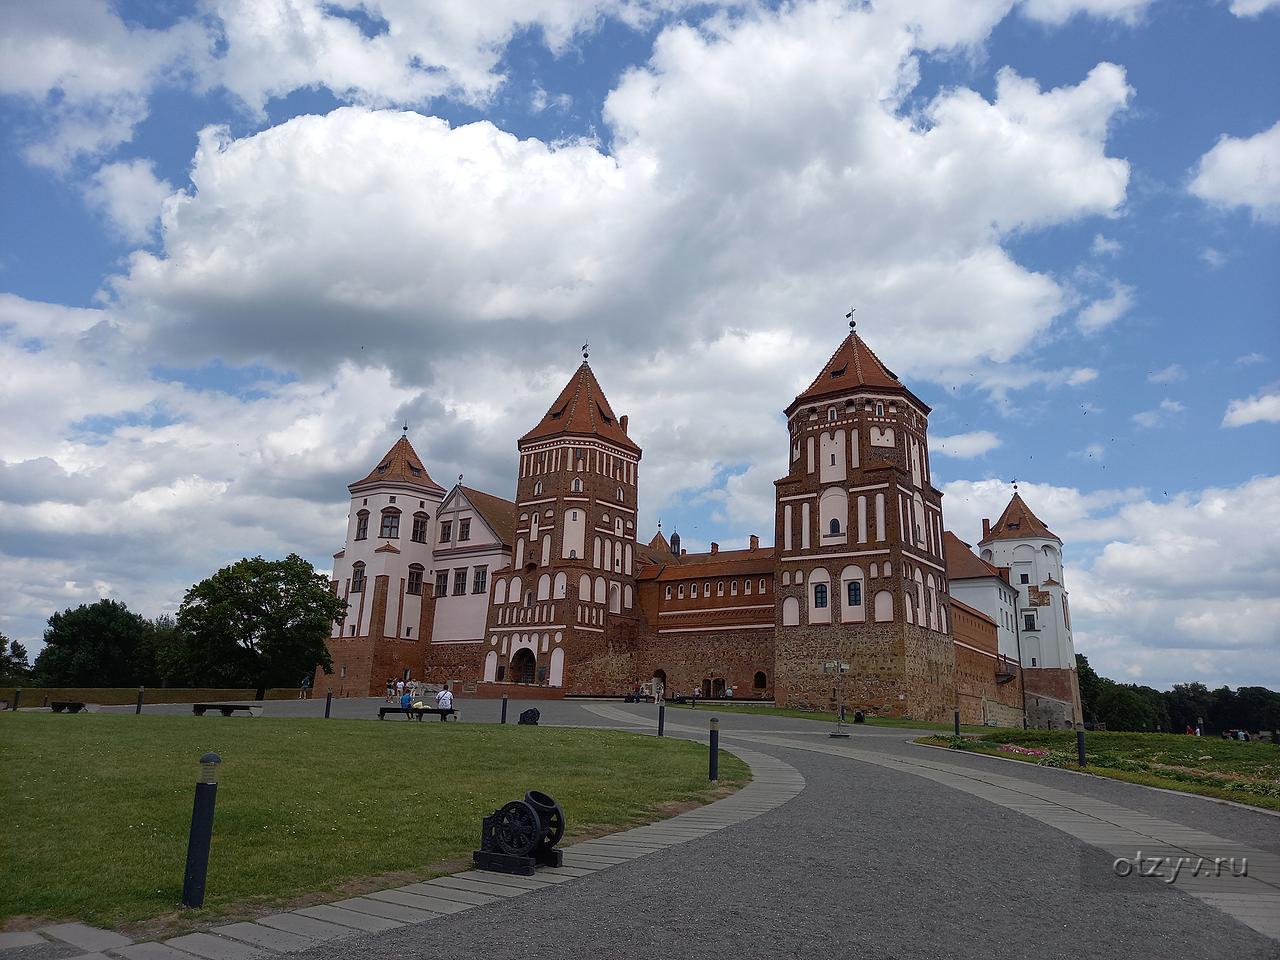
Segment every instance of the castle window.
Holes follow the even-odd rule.
[[[360,510],[357,515],[357,522],[354,540],[363,540],[367,539],[368,531],[369,511],[365,510]]]
[[[407,626],[405,629],[405,634],[406,638],[412,638],[412,630],[413,630],[412,626]]]
[[[665,588],[664,599],[668,600],[672,600],[672,588],[669,584]]]
[[[451,542],[452,538],[452,521],[445,521],[440,524],[440,542],[445,543]]]
[[[577,511],[571,511],[570,516],[571,521],[576,522],[578,519],[578,515]]]
[[[744,581],[744,593],[749,596],[752,592],[752,584],[749,578]]]
[[[1028,631],[1037,631],[1036,618],[1034,613],[1024,613],[1024,629]]]
[[[1033,657],[1031,659],[1031,664],[1033,667],[1037,666],[1037,658]]]
[[[760,578],[759,583],[759,593],[763,595],[767,592],[767,582],[766,578]]]
[[[572,492],[581,492],[583,488],[582,482],[580,478],[574,478],[572,485]]]
[[[419,564],[411,564],[408,569],[408,575],[406,588],[406,592],[410,595],[415,595],[420,596],[422,592],[424,568]]]
[[[356,632],[356,625],[351,625],[349,629],[349,636],[355,636]],[[344,672],[343,676],[345,677],[345,667],[343,667]]]
[[[467,568],[461,568],[454,571],[453,588],[452,593],[454,596],[465,595],[466,591],[467,577]]]
[[[533,606],[534,595],[532,590],[526,590],[524,597],[524,607],[528,608]]]
[[[483,594],[487,592],[487,566],[477,566],[474,569],[472,588],[472,594]]]
[[[829,534],[833,536],[840,534],[840,523],[838,519],[832,518],[829,523]]]
[[[684,584],[680,584],[677,591],[678,599],[684,599],[685,595],[685,588]]]
[[[534,488],[534,496],[541,495],[543,491],[543,485],[541,481],[536,481]]]
[[[814,595],[814,607],[818,609],[826,608],[828,604],[827,584],[819,583],[813,585]]]
[[[448,587],[448,571],[442,571],[436,575],[436,581],[434,593],[435,597],[439,598],[447,595]]]
[[[862,585],[860,581],[849,581],[847,585],[847,600],[850,607],[862,606]]]
[[[577,559],[577,554],[575,549],[571,549],[569,553],[569,559]]]
[[[364,589],[365,579],[365,563],[358,561],[352,567],[351,587],[350,593],[362,593]]]
[[[691,585],[691,598],[697,599],[699,595],[698,589],[698,585],[696,582]]]
[[[883,403],[877,402],[875,406],[875,415],[878,417],[884,417],[884,407]]]
[[[622,487],[619,486],[616,491],[616,498],[620,503],[623,499],[623,492]]]
[[[703,593],[704,597],[710,598],[712,594],[710,581],[704,582],[703,589]]]
[[[413,518],[411,538],[414,542],[422,543],[426,543],[429,515],[425,513],[416,513]]]
[[[1020,584],[1029,584],[1029,575],[1023,572],[1020,576]]]
[[[763,671],[759,671],[754,674],[753,683],[753,689],[762,690],[766,688],[767,679],[766,675]]]
[[[459,533],[458,538],[459,542],[468,541],[470,538],[470,527],[471,523],[470,519],[462,519],[459,524]]]
[[[828,408],[828,421],[831,422],[835,421],[837,418],[837,412],[835,406]]]
[[[732,596],[737,596],[738,592],[738,582],[734,580],[730,582],[730,592]]]
[[[725,588],[724,587],[724,582],[720,580],[717,584],[717,588],[716,593],[717,597],[723,597]]]

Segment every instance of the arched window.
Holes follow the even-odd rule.
[[[357,522],[354,540],[363,540],[367,539],[368,535],[369,511],[361,509],[357,514]]]
[[[828,408],[828,421],[831,422],[835,421],[837,418],[837,409],[833,406]]]
[[[363,592],[365,581],[365,565],[362,561],[358,561],[353,564],[351,580],[351,593],[359,593]]]
[[[543,486],[542,481],[536,481],[534,487],[534,496],[541,495],[543,491]]]
[[[875,416],[880,417],[884,417],[884,407],[883,403],[877,402],[875,405]]]
[[[818,609],[822,609],[827,607],[828,603],[827,584],[823,583],[819,583],[813,585],[814,595],[814,607]]]
[[[853,580],[847,581],[847,603],[849,607],[857,607],[862,605],[862,585],[861,581]]]
[[[623,498],[623,489],[619,486],[616,491],[616,498],[618,502],[622,502]]]
[[[414,542],[423,543],[427,543],[427,533],[430,516],[424,512],[418,512],[413,515],[413,520],[411,534],[411,538]]]
[[[580,478],[574,478],[572,485],[572,492],[581,492],[583,488],[582,481]]]
[[[829,522],[829,531],[830,535],[838,535],[840,532],[840,521],[833,517]]]
[[[424,568],[421,564],[416,564],[409,565],[406,587],[407,594],[418,596],[422,595]]]
[[[532,607],[534,599],[534,594],[532,590],[526,590],[524,597],[524,602],[523,606],[527,608]]]
[[[386,539],[394,539],[398,538],[399,525],[401,511],[397,508],[387,508],[382,511],[381,518],[380,537]]]
[[[672,587],[668,584],[665,588],[664,599],[668,600],[672,600]]]
[[[754,674],[753,683],[753,689],[762,690],[766,688],[767,682],[767,677],[764,671],[758,671]]]
[[[767,578],[760,578],[759,583],[759,592],[762,594],[766,593],[767,582]]]

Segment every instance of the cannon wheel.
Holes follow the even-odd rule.
[[[531,805],[522,800],[516,800],[506,804],[498,812],[499,819],[494,834],[496,844],[503,853],[515,856],[529,856],[537,846],[541,838],[541,823],[537,813]]]
[[[544,847],[554,847],[563,837],[565,828],[563,811],[559,804],[550,795],[537,791],[528,791],[525,800],[537,810],[544,819],[545,835],[543,842]]]

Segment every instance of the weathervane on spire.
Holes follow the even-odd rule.
[[[1012,481],[1013,491],[1016,496],[1018,492],[1018,482],[1015,477]]]
[[[402,430],[403,430],[403,435],[407,437],[407,429],[408,431],[407,418],[404,422]]]
[[[857,308],[853,306],[845,315],[846,319],[849,320],[850,333],[855,332],[856,324],[856,318],[855,316]]]
[[[459,473],[457,480],[458,485],[461,486],[463,481],[463,474]]]
[[[589,341],[583,343],[581,348],[583,359],[586,362],[589,358]]]
[[[657,528],[659,533],[661,532],[662,526],[662,522],[660,518],[659,518],[657,522]]]

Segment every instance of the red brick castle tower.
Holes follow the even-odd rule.
[[[938,720],[948,719],[955,703],[954,662],[943,554],[941,493],[931,485],[927,437],[928,407],[898,380],[855,333],[852,329],[811,385],[786,408],[790,440],[788,475],[776,482],[775,696],[780,703],[833,707],[839,678],[823,669],[828,662],[848,662],[842,698],[851,707],[886,715]]]
[[[636,634],[635,544],[638,466],[642,450],[627,436],[627,417],[616,417],[583,354],[585,359],[539,423],[518,441],[519,460],[514,553],[511,567],[495,576],[486,629],[483,677],[486,681],[544,682],[572,693],[617,693],[633,682],[632,650]]]

